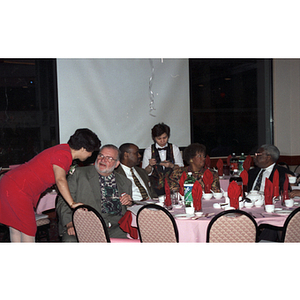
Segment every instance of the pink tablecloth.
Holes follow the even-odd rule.
[[[45,211],[56,208],[55,207],[55,203],[57,195],[57,193],[55,192],[50,192],[52,193],[47,193],[45,196],[40,199],[37,205],[36,209],[36,213],[40,214]]]
[[[202,211],[206,214],[215,214],[208,217],[202,217],[196,220],[190,219],[183,219],[175,218],[179,233],[179,242],[206,242],[206,234],[208,225],[211,220],[213,216],[223,211],[223,209],[217,209],[213,208],[213,203],[224,203],[225,199],[223,198],[219,200],[213,198],[210,200],[202,200]],[[242,208],[245,212],[251,213],[258,225],[264,223],[273,225],[282,227],[288,215],[283,215],[268,213],[266,213],[263,206],[262,207]],[[174,208],[170,211],[174,217],[176,214],[185,214],[184,208],[176,209]],[[132,213],[132,220],[131,227],[137,227],[136,220],[136,215]],[[275,207],[281,207],[281,203],[277,202]],[[295,209],[296,207],[292,208]]]

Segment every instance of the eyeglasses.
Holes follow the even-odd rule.
[[[257,157],[258,156],[267,155],[265,156],[270,156],[270,154],[265,153],[261,153],[260,152],[253,154]]]
[[[195,157],[204,158],[207,156],[202,154],[198,154],[196,155],[195,156]]]
[[[104,156],[103,154],[99,154],[98,156],[101,160],[104,159],[106,161],[112,162],[113,161],[118,161],[112,157],[108,156]]]

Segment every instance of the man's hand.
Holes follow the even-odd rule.
[[[132,205],[132,200],[131,196],[125,193],[123,193],[122,195],[121,193],[120,200],[121,204],[124,205]]]
[[[69,222],[66,227],[67,227],[67,231],[68,235],[72,235],[75,236],[75,231],[73,225],[73,223],[71,222]]]

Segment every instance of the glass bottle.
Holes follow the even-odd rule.
[[[192,172],[188,172],[187,178],[186,179],[184,183],[184,198],[185,206],[188,207],[193,207],[192,189],[195,181],[197,180],[192,176]]]
[[[230,160],[230,174],[232,175],[235,169],[238,169],[238,158],[237,158],[235,153],[232,153],[232,156]]]
[[[238,160],[238,168],[240,174],[244,169],[243,166],[245,160],[245,156],[244,153],[241,153],[241,155]]]

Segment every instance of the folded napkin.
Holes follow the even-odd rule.
[[[204,188],[205,193],[211,193],[211,186],[213,182],[213,176],[212,172],[208,169],[204,172],[203,176]]]
[[[223,175],[223,160],[220,158],[219,158],[216,165],[218,170],[218,175],[221,176]]]
[[[244,170],[240,173],[240,177],[241,177],[243,182],[243,186],[247,186],[248,182],[248,172],[245,170]]]
[[[250,155],[248,155],[245,160],[243,164],[243,168],[244,170],[249,171],[252,161],[252,159]]]
[[[195,211],[200,211],[202,206],[201,197],[202,199],[202,187],[199,181],[196,181],[193,186],[192,191],[193,205],[195,209]]]
[[[204,168],[210,168],[211,166],[211,161],[209,156],[207,155],[206,155]]]
[[[234,209],[239,209],[239,197],[241,192],[241,188],[240,187],[237,183],[236,181],[231,181],[229,185],[227,190],[228,196],[230,199],[230,206],[236,208]]]
[[[227,158],[227,165],[230,166],[230,161],[232,157],[232,155],[229,155]]]
[[[166,207],[168,207],[172,205],[171,196],[169,185],[166,177],[165,179],[165,193],[166,195],[165,200],[164,202]]]
[[[179,192],[183,197],[184,195],[184,183],[187,177],[187,175],[185,171],[184,171],[181,176],[179,183],[180,187]]]
[[[265,205],[273,204],[273,184],[267,177],[265,181],[264,195],[265,201]]]
[[[279,197],[279,173],[277,169],[276,169],[273,176],[273,189],[274,187],[273,196],[275,197]]]
[[[288,176],[289,175],[285,174],[285,181],[283,187],[283,200],[289,199],[289,194],[288,190],[289,182]]]
[[[126,211],[126,212],[122,218],[118,222],[120,226],[119,227],[125,232],[129,233],[130,236],[134,239],[138,239],[138,231],[136,227],[132,227],[131,225],[132,221],[132,215],[131,211]]]

